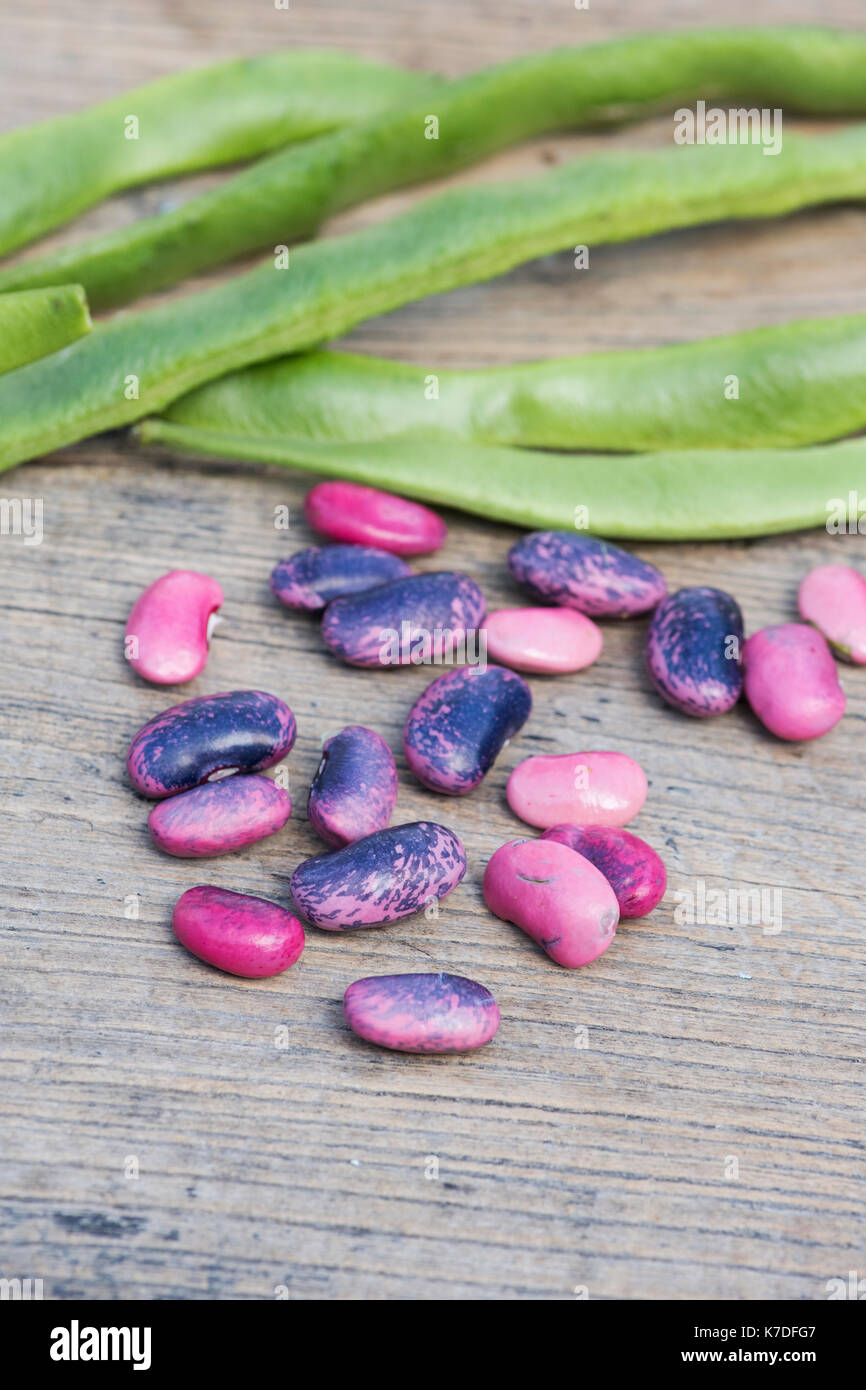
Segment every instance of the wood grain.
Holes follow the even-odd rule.
[[[314,622],[280,611],[266,585],[274,561],[311,540],[299,509],[308,480],[297,474],[144,455],[112,436],[8,473],[3,496],[44,499],[44,542],[0,537],[2,616],[2,1081],[0,1088],[0,1277],[43,1277],[46,1297],[251,1299],[481,1299],[650,1298],[823,1299],[827,1280],[864,1265],[862,783],[866,675],[847,671],[848,716],[830,736],[811,746],[785,746],[767,736],[746,709],[700,724],[661,707],[642,668],[643,622],[606,626],[602,659],[577,677],[532,680],[535,713],[477,795],[454,802],[427,795],[400,764],[399,819],[438,816],[465,840],[471,871],[438,915],[343,938],[311,931],[303,959],[282,978],[246,983],[212,972],[174,944],[168,923],[175,898],[199,880],[284,900],[294,864],[320,848],[305,819],[305,795],[322,740],[348,721],[370,723],[398,750],[403,719],[430,673],[349,671],[324,653]],[[865,212],[847,207],[761,224],[692,231],[598,252],[578,281],[567,255],[532,264],[495,283],[416,304],[357,330],[352,345],[433,364],[505,361],[593,348],[672,341],[805,315],[866,308]],[[645,8],[481,2],[295,3],[287,14],[257,3],[72,0],[58,10],[10,9],[0,59],[0,123],[7,126],[69,109],[179,67],[278,43],[341,44],[378,57],[455,72],[517,52],[646,28]],[[296,810],[285,832],[258,847],[198,866],[158,854],[146,834],[147,805],[123,781],[124,749],[140,723],[176,698],[135,680],[121,656],[124,619],[139,589],[176,564],[218,575],[227,598],[206,673],[175,697],[255,685],[287,698],[299,720],[299,741],[288,762]],[[622,926],[609,953],[583,972],[563,972],[483,907],[479,881],[491,851],[522,830],[503,799],[507,772],[529,752],[620,747],[647,767],[651,795],[634,828],[660,849],[669,867],[669,895],[649,920]],[[346,1032],[339,1005],[345,986],[360,975],[440,967],[479,979],[497,995],[504,1023],[493,1045],[465,1059],[422,1059],[375,1051]],[[863,560],[863,538],[810,534],[742,544],[641,547],[675,586],[712,581],[739,597],[749,629],[794,617],[797,580],[813,563]],[[503,564],[513,530],[452,516],[448,548],[421,567],[464,567],[480,579],[491,607],[520,600]],[[778,889],[782,924],[678,921],[678,893]],[[662,141],[656,121],[632,132],[536,143],[469,177],[496,177],[585,147]],[[736,3],[727,5],[723,21],[863,21],[855,3]],[[84,218],[71,234],[152,212],[171,190],[138,192]],[[706,6],[682,0],[653,9],[654,26],[707,22]],[[390,213],[409,199],[400,194],[348,215],[332,231]],[[291,534],[274,529],[275,508],[289,505]]]

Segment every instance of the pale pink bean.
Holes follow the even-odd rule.
[[[302,924],[291,913],[271,901],[201,884],[190,889],[181,896],[174,908],[172,926],[178,939],[192,954],[222,970],[245,978],[263,978],[280,973],[293,965],[303,951],[305,940]]]
[[[221,586],[209,576],[188,570],[174,570],[158,578],[137,599],[128,618],[125,635],[125,652],[134,670],[149,682],[160,684],[180,684],[190,681],[200,673],[206,664],[213,617],[224,601]]]
[[[751,708],[764,725],[779,738],[796,741],[819,737],[833,728],[844,715],[846,702],[831,651],[824,637],[816,629],[806,625],[793,623],[767,627],[752,635],[745,644],[743,651],[744,691]]]
[[[305,519],[314,530],[336,541],[377,547],[401,555],[423,554],[438,550],[445,543],[447,528],[441,518],[425,506],[368,486],[344,481],[318,483],[307,495],[304,506]]]
[[[647,778],[639,764],[626,754],[603,751],[588,751],[561,755],[536,755],[525,760],[512,771],[507,784],[507,799],[514,813],[531,825],[546,829],[564,822],[582,825],[622,826],[628,823],[643,806],[647,793]]]
[[[517,839],[496,850],[486,868],[483,883],[484,898],[491,911],[503,920],[514,923],[540,944],[555,963],[570,969],[585,965],[599,957],[612,942],[619,918],[618,900],[604,875],[579,853],[556,841]]]
[[[852,567],[832,564],[812,569],[801,582],[798,595],[799,612],[803,619],[818,629],[826,639],[837,656],[854,664],[866,664],[866,578]]]
[[[497,610],[488,614],[484,624],[488,655],[494,660],[521,671],[552,674],[573,672],[585,668],[597,659],[602,649],[603,639],[601,631],[591,619],[576,609],[529,607]]]

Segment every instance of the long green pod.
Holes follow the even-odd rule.
[[[56,352],[86,335],[92,327],[84,290],[78,285],[64,285],[55,287],[0,295],[0,373],[5,373]]]
[[[0,252],[6,252],[63,223],[109,195],[157,179],[247,159],[293,141],[307,139],[368,116],[410,96],[432,80],[339,51],[289,50],[229,61],[163,78],[91,108],[0,135]]]
[[[175,423],[240,435],[354,442],[394,437],[587,450],[654,451],[667,448],[778,447],[822,442],[866,429],[866,313],[821,320],[807,320],[667,347],[610,352],[482,369],[448,370],[335,351],[319,351],[261,363],[206,384],[168,407],[165,417]]]
[[[799,450],[692,450],[628,455],[551,453],[498,446],[391,440],[354,444],[238,436],[149,418],[137,428],[140,441],[194,454],[278,465],[366,483],[422,500],[530,528],[584,528],[603,537],[667,541],[719,539],[765,535],[825,525],[830,520],[846,526],[851,497],[866,500],[866,438]]]
[[[289,268],[279,269],[273,261],[204,292],[109,321],[61,356],[30,365],[0,380],[0,466],[7,466],[92,434],[157,412],[193,387],[240,367],[326,342],[360,322],[418,298],[498,275],[519,263],[575,244],[620,241],[719,218],[770,216],[828,200],[866,198],[866,127],[852,127],[825,137],[788,137],[778,158],[765,159],[759,146],[686,146],[648,154],[616,153],[572,162],[524,180],[456,189],[424,200],[396,218],[352,234],[308,244],[292,254]]]
[[[172,211],[16,266],[0,275],[0,288],[18,288],[73,278],[84,284],[95,309],[121,304],[243,254],[292,242],[312,234],[325,218],[368,197],[449,173],[520,140],[552,130],[631,117],[693,98],[739,100],[818,113],[866,113],[866,36],[813,29],[735,29],[656,35],[533,55],[473,74],[301,148],[283,150]]]

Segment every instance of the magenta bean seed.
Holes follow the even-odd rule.
[[[838,657],[855,664],[866,664],[866,578],[856,570],[848,566],[831,564],[814,568],[802,579],[798,594],[798,604],[801,617],[820,631]]]
[[[190,681],[202,671],[207,661],[210,637],[217,612],[223,603],[223,592],[220,585],[209,576],[188,570],[174,570],[158,578],[137,599],[129,615],[125,632],[125,652],[133,669],[146,680],[159,684],[180,684]]]
[[[258,772],[275,764],[290,751],[295,739],[296,726],[293,714],[285,702],[265,692],[246,690],[196,697],[163,712],[146,723],[133,738],[126,761],[132,786],[145,797],[158,799],[189,790],[219,773],[229,771]]]
[[[283,827],[289,818],[292,804],[288,793],[271,780],[263,776],[240,774],[202,785],[159,802],[150,813],[148,820],[150,832],[155,844],[167,853],[180,857],[208,857],[236,851],[275,833]]]
[[[629,822],[641,808],[647,796],[647,780],[643,769],[628,755],[616,752],[589,751],[562,755],[537,755],[527,758],[512,771],[507,784],[507,799],[514,813],[529,824],[545,829],[561,823],[591,824],[621,826]]]
[[[283,972],[295,963],[303,951],[305,940],[302,924],[292,914],[271,901],[211,886],[199,885],[185,892],[175,906],[171,923],[176,937],[194,956],[226,972],[246,978],[263,978]]]
[[[397,556],[387,551],[364,546],[335,544],[308,548],[291,556],[277,564],[271,574],[271,588],[278,599],[288,608],[313,612],[322,610],[335,598],[367,590],[394,579],[408,577],[412,572],[409,566]]]
[[[830,648],[821,633],[811,626],[791,623],[767,627],[752,635],[745,644],[743,652],[744,687],[747,700],[759,720],[778,738],[795,741],[815,738],[829,732],[844,715],[846,702]]]
[[[490,769],[503,746],[526,722],[532,706],[531,693],[525,681],[516,673],[498,666],[462,668],[439,677],[423,692],[411,709],[404,730],[404,750],[410,769],[422,784],[432,790],[452,795],[465,795],[478,786]]]
[[[321,761],[311,784],[308,805],[310,822],[321,838],[329,845],[342,847],[388,826],[397,800],[398,782],[395,760],[390,748],[377,732],[361,726],[349,726],[324,742]]]
[[[344,1014],[349,1027],[360,1037],[381,1047],[404,1052],[449,1054],[473,1050],[485,1045],[496,1035],[500,1022],[500,1011],[491,993],[478,983],[463,977],[440,972],[367,977],[356,981],[345,991]]]
[[[334,852],[309,859],[300,864],[291,878],[291,889],[296,909],[307,922],[326,930],[339,931],[379,925],[413,914],[451,892],[461,882],[466,870],[466,855],[460,840],[448,828],[429,822],[417,822],[384,829]]]
[[[402,555],[424,554],[437,550],[444,544],[447,534],[445,523],[433,512],[423,505],[365,485],[341,481],[319,483],[307,495],[304,506],[305,517],[311,528],[333,540],[373,546]]]
[[[466,659],[464,654],[485,613],[485,600],[476,582],[464,574],[452,571],[437,571],[395,580],[363,593],[335,599],[326,609],[322,621],[322,635],[328,648],[349,664],[365,667],[399,666]]]
[[[737,703],[742,692],[741,654],[743,642],[743,618],[738,604],[729,594],[716,588],[700,586],[681,589],[663,599],[654,612],[648,631],[646,653],[648,671],[655,687],[666,702],[682,712],[697,717],[708,717],[727,712]]]
[[[557,674],[575,672],[588,666],[596,660],[602,650],[603,638],[600,630],[590,618],[573,608],[555,608],[529,607],[497,610],[488,614],[484,624],[488,654],[493,660],[520,671],[544,674]]]
[[[499,848],[489,860],[482,883],[486,904],[495,915],[523,929],[558,964],[570,969],[585,965],[600,956],[612,942],[620,915],[614,891],[602,873],[588,860],[565,845],[554,841],[518,839]]]
[[[645,916],[659,904],[666,890],[666,869],[660,857],[644,840],[624,829],[610,826],[562,824],[546,829],[540,838],[564,844],[590,861],[604,876],[611,885],[617,900],[621,919],[630,919]]]
[[[583,533],[564,531],[531,532],[509,550],[508,565],[513,576],[538,600],[576,609],[593,617],[629,617],[651,610],[666,594],[666,582],[659,570],[631,553],[611,543]]]

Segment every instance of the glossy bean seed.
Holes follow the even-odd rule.
[[[553,841],[517,839],[499,848],[491,858],[484,873],[483,892],[487,905],[495,915],[518,926],[541,945],[554,962],[569,969],[585,965],[600,956],[612,942],[619,918],[617,899],[605,876],[588,860],[565,845]]]
[[[303,951],[305,940],[302,924],[290,913],[271,901],[211,886],[200,885],[189,889],[178,901],[173,911],[172,925],[176,937],[193,955],[225,972],[247,978],[263,978],[281,973],[294,964]]]
[[[591,824],[611,826],[624,826],[639,812],[647,796],[647,780],[643,769],[627,754],[608,751],[590,751],[561,755],[537,755],[527,758],[514,769],[507,784],[507,799],[514,813],[529,824],[543,829],[562,823]]]
[[[456,1053],[478,1049],[493,1039],[500,1025],[500,1011],[491,993],[481,985],[464,977],[439,972],[367,977],[356,981],[345,991],[344,1014],[349,1027],[360,1037],[381,1047],[411,1053]]]
[[[275,833],[283,827],[291,813],[291,800],[288,793],[271,780],[262,776],[240,774],[202,785],[159,802],[149,814],[148,822],[151,835],[156,845],[167,853],[180,857],[208,857],[235,851]]]
[[[174,570],[154,581],[137,599],[126,622],[125,649],[130,664],[137,673],[152,683],[165,684],[180,684],[194,679],[206,665],[215,615],[223,603],[223,592],[220,585],[209,576],[188,570]]]
[[[465,795],[478,786],[490,769],[503,746],[525,723],[531,710],[532,698],[526,682],[515,672],[493,665],[486,667],[465,667],[439,677],[426,689],[412,707],[404,729],[404,749],[409,767],[421,783],[432,790],[453,795]]]
[[[686,714],[707,717],[727,712],[736,704],[742,692],[741,654],[743,641],[743,617],[737,602],[726,592],[710,587],[691,587],[682,589],[662,600],[653,615],[648,631],[646,653],[647,667],[653,683],[665,701]]]
[[[629,552],[596,537],[576,532],[549,531],[531,533],[516,543],[509,552],[508,565],[512,575],[538,599],[575,609],[594,617],[629,617],[653,609],[666,592],[664,576],[653,566]]]
[[[329,649],[349,664],[366,667],[411,665],[459,659],[484,618],[485,602],[478,585],[466,575],[455,571],[437,571],[395,580],[367,592],[336,599],[327,606],[322,621],[322,636]]]
[[[137,732],[130,746],[126,764],[133,787],[148,798],[158,799],[189,790],[217,774],[230,771],[257,772],[274,765],[291,750],[296,734],[295,718],[287,705],[277,697],[260,691],[243,690],[193,698],[154,717]]]
[[[600,654],[603,643],[602,633],[592,620],[573,608],[533,608],[501,609],[487,614],[484,625],[488,655],[496,661],[520,671],[544,674],[573,673],[592,664]]]
[[[449,893],[461,882],[466,870],[466,855],[460,840],[448,828],[429,822],[415,822],[378,831],[342,849],[302,862],[291,877],[291,890],[296,908],[305,920],[325,930],[339,931],[379,925],[413,914]]]
[[[854,664],[866,664],[866,580],[860,572],[848,566],[831,564],[815,568],[805,576],[799,587],[798,604],[801,617],[821,632],[837,656]]]
[[[545,830],[540,838],[564,844],[590,861],[605,877],[614,890],[622,920],[646,916],[659,904],[666,890],[666,869],[658,854],[643,840],[623,828],[593,825],[560,824]]]
[[[745,644],[743,652],[744,684],[745,695],[754,713],[769,730],[779,738],[795,741],[816,738],[830,731],[843,718],[846,702],[830,648],[821,633],[808,625],[791,623],[767,627],[753,634]]]
[[[395,760],[390,748],[381,736],[373,730],[358,725],[346,727],[324,743],[321,760],[311,784],[308,803],[308,814],[314,829],[327,844],[338,847],[354,842],[388,826],[397,800],[398,782]]]
[[[307,494],[304,505],[305,518],[312,529],[336,541],[376,547],[400,555],[425,554],[441,548],[447,537],[446,525],[434,512],[416,502],[370,487],[350,482],[321,482]]]
[[[321,611],[335,598],[367,590],[394,579],[408,577],[412,572],[409,566],[397,556],[381,549],[351,544],[336,544],[322,547],[312,547],[297,553],[278,563],[271,574],[271,588],[278,599],[289,608],[306,611]]]

